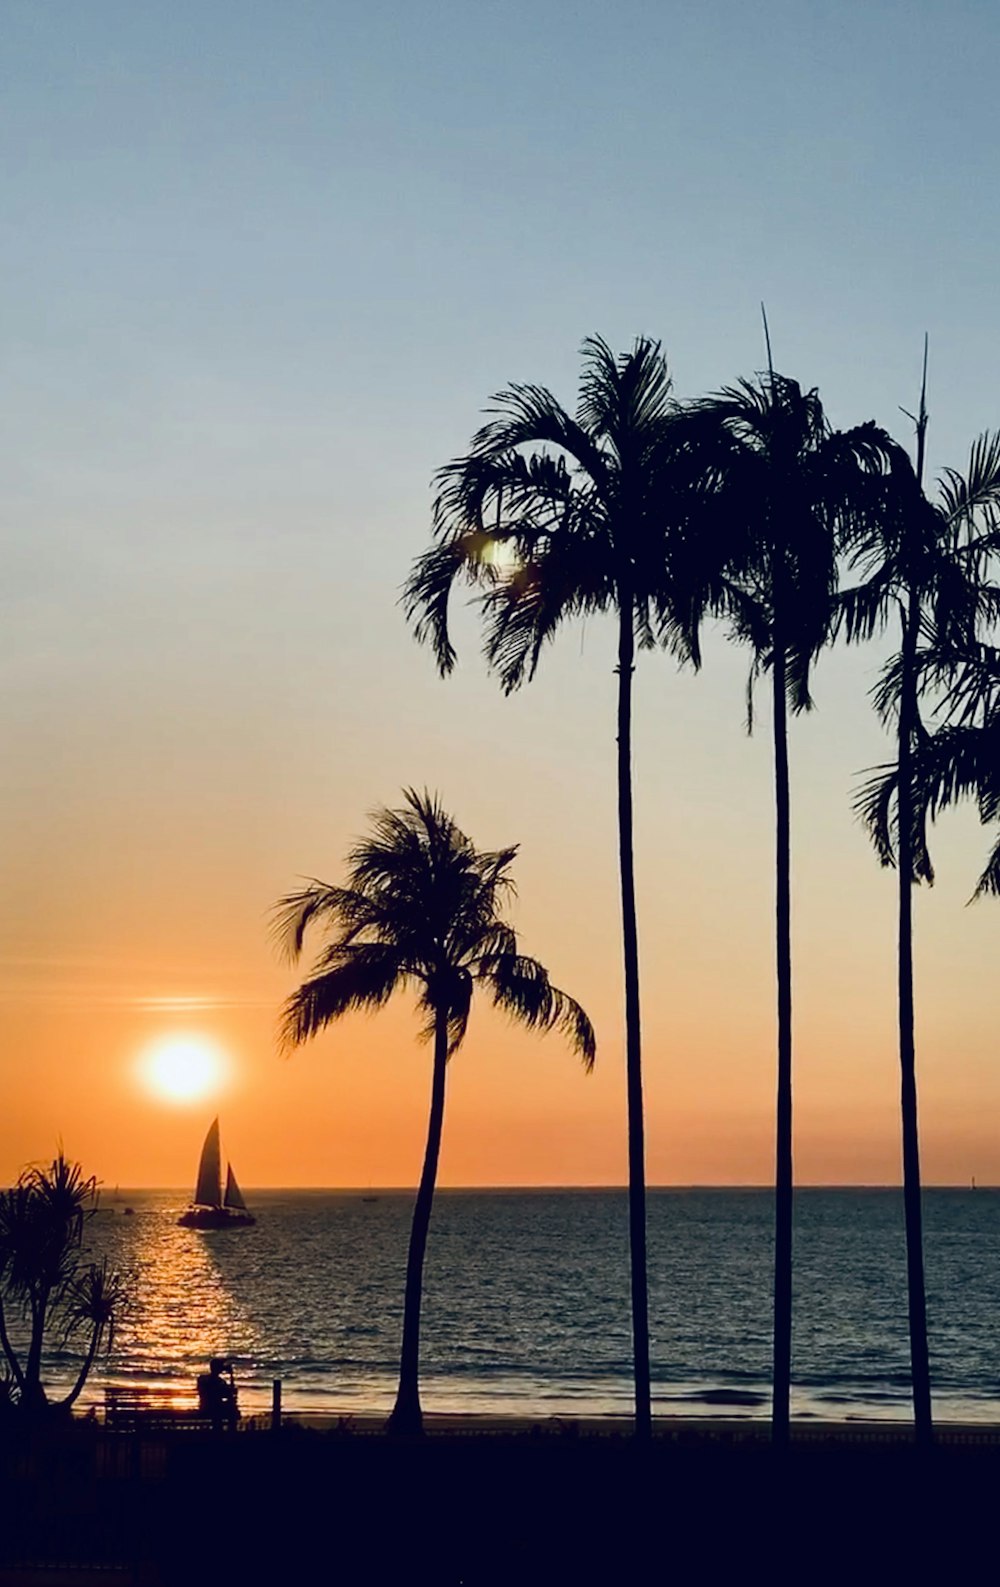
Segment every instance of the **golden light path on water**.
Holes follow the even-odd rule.
[[[131,1263],[135,1297],[116,1335],[116,1349],[147,1381],[175,1385],[189,1397],[193,1388],[192,1364],[216,1355],[253,1357],[261,1346],[257,1332],[233,1294],[208,1242],[196,1231],[182,1229],[161,1217],[143,1218]]]

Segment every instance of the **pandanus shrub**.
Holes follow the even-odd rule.
[[[0,1345],[4,1357],[8,1400],[23,1411],[37,1411],[53,1405],[68,1409],[77,1401],[99,1352],[112,1348],[115,1328],[129,1297],[126,1279],[103,1262],[87,1261],[83,1247],[85,1228],[97,1209],[97,1182],[60,1153],[50,1165],[27,1167],[14,1186],[0,1193]],[[45,1346],[64,1348],[71,1343],[79,1347],[83,1359],[68,1393],[53,1400],[42,1376]]]

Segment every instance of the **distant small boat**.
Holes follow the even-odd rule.
[[[180,1226],[205,1230],[214,1230],[250,1226],[256,1221],[247,1208],[231,1165],[227,1165],[227,1174],[224,1194],[222,1189],[219,1120],[217,1116],[209,1129],[202,1150],[193,1202],[177,1221]]]

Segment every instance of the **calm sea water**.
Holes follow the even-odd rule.
[[[235,1356],[244,1408],[265,1407],[273,1378],[281,1377],[287,1407],[331,1411],[389,1408],[395,1384],[404,1264],[413,1197],[400,1193],[270,1191],[251,1195],[257,1227],[210,1234],[181,1229],[175,1221],[187,1198],[176,1192],[138,1192],[106,1205],[90,1227],[89,1242],[135,1274],[135,1308],[117,1333],[113,1356],[94,1376],[90,1397],[98,1399],[106,1382],[190,1383],[211,1353]],[[427,1260],[422,1355],[425,1409],[564,1415],[629,1411],[631,1402],[626,1203],[624,1191],[445,1192],[436,1201]],[[649,1195],[649,1245],[653,1383],[658,1411],[733,1415],[725,1395],[760,1397],[735,1408],[735,1414],[768,1414],[772,1199],[768,1191],[663,1190]],[[797,1194],[793,1407],[802,1417],[907,1416],[908,1356],[901,1195],[891,1190],[805,1190]],[[939,1416],[1000,1422],[1000,1191],[931,1191],[925,1195],[926,1251],[933,1379]],[[56,1376],[68,1377],[73,1361],[63,1354],[50,1363]]]

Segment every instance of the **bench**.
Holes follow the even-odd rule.
[[[104,1420],[106,1427],[121,1431],[213,1431],[213,1419],[202,1412],[196,1403],[184,1397],[183,1391],[165,1387],[107,1387],[105,1391]]]

